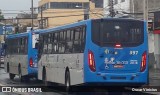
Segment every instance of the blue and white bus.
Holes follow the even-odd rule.
[[[17,34],[12,34],[7,36],[5,41],[6,47],[5,64],[4,63],[5,71],[9,73],[9,75],[10,79],[14,79],[15,75],[19,75],[19,76],[22,82],[25,79],[29,79],[31,77],[37,77],[37,74],[38,52],[36,45],[37,42],[38,44],[38,39],[39,35],[35,33],[32,33],[32,31],[29,32]]]
[[[40,31],[40,45],[39,49],[40,53],[40,60],[38,63],[38,79],[43,80],[47,85],[47,82],[53,82],[63,84],[65,84],[68,89],[72,85],[99,83],[116,85],[125,84],[130,86],[133,85],[140,86],[148,83],[148,46],[147,37],[146,22],[140,20],[111,18],[112,19],[96,19],[79,22],[72,24],[44,30]]]

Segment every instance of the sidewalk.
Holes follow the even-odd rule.
[[[149,86],[156,86],[160,87],[160,69],[158,69],[150,68],[149,71]]]
[[[159,88],[160,90],[160,69],[149,68],[149,88],[154,88],[158,90],[158,92],[143,92],[146,93],[153,95],[160,95]],[[142,86],[142,88],[143,88],[143,87]]]

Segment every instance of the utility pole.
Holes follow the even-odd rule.
[[[132,7],[132,13],[134,14],[133,17],[134,19],[135,17],[135,13],[134,15],[135,11],[135,3],[134,2],[136,1],[132,0],[131,1],[131,3],[129,4],[133,4],[129,6],[133,6]],[[131,8],[131,7],[130,7],[130,8]]]
[[[32,18],[31,29],[33,29],[33,0],[31,0],[31,14],[32,12],[31,16]]]
[[[40,22],[41,26],[41,29],[43,29],[43,6],[41,6],[41,24]]]
[[[20,33],[19,28],[19,20],[16,16],[16,24],[15,31],[16,35],[18,33]]]
[[[143,17],[147,24],[147,33],[148,31],[148,0],[143,0],[143,12],[144,10],[143,14],[144,12]]]
[[[90,19],[89,18],[89,9],[87,8],[88,9],[84,9],[84,20]]]
[[[5,21],[5,25],[4,30],[5,32],[4,37],[4,41],[6,41],[6,34],[7,36],[6,29],[6,18]]]
[[[83,3],[82,6],[83,10],[84,8],[84,20],[90,19],[89,18],[89,16],[90,12],[89,14],[90,10],[91,1],[89,0],[89,4],[88,7],[84,7]]]
[[[109,10],[110,14],[111,17],[115,17],[114,4],[113,5],[114,1],[113,0],[109,0],[109,4],[110,6]]]

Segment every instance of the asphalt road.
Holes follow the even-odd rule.
[[[67,94],[69,93],[63,92],[62,93],[61,89],[57,89],[47,88],[51,92],[47,92],[31,93],[32,92],[28,93],[21,93],[17,92],[13,93],[2,93],[1,91],[0,95],[160,95],[160,93],[158,92],[150,92],[146,93],[138,92],[133,92],[132,93],[131,88],[121,88],[123,92],[109,92],[109,90],[107,89],[103,89],[95,88],[91,90],[92,89],[87,89],[90,91],[84,92],[74,92]],[[39,86],[39,87],[43,86],[43,83],[40,81],[33,79],[32,79],[28,82],[27,83],[23,82],[24,83],[20,82],[20,81],[18,76],[16,76],[14,80],[10,80],[8,74],[4,72],[4,71],[1,67],[0,70],[0,86]],[[152,74],[152,77],[155,79],[152,79],[151,83],[153,83],[160,86],[159,81],[158,84],[156,80],[159,80],[160,79],[156,77],[158,76],[154,74]],[[111,88],[111,90],[114,89],[120,89],[118,88]]]

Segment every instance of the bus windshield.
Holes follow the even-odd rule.
[[[122,45],[122,47],[134,47],[139,45],[143,43],[144,41],[144,25],[142,21],[122,20],[124,21],[118,20],[93,20],[92,23],[92,41],[96,44],[103,47],[107,46],[112,47],[116,44],[118,43]]]

